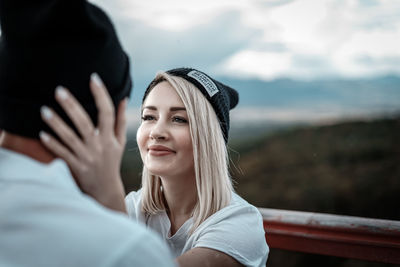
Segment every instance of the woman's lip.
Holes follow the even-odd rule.
[[[149,154],[152,156],[165,156],[173,154],[173,152],[172,151],[162,150],[149,150]]]
[[[150,155],[159,156],[169,155],[170,154],[174,153],[176,152],[167,147],[159,145],[151,145],[153,146],[149,146],[148,149]]]

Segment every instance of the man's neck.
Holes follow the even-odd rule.
[[[0,138],[0,147],[8,149],[18,153],[23,154],[43,163],[49,163],[56,157],[52,153],[43,146],[39,140],[25,137],[13,134],[4,131],[0,133],[1,137]]]

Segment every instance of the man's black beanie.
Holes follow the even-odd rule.
[[[132,84],[130,77],[128,56],[123,51],[111,22],[105,13],[97,7],[84,0],[0,0],[0,24],[1,28],[0,45],[0,129],[23,136],[37,138],[40,130],[50,130],[40,118],[40,106],[45,105],[50,106],[72,126],[71,122],[54,99],[54,92],[57,85],[61,85],[67,87],[86,109],[95,124],[97,123],[97,112],[94,101],[89,89],[90,74],[95,72],[99,74],[108,89],[115,106],[124,98],[130,95]]]

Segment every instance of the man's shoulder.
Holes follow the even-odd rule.
[[[136,236],[143,232],[144,234],[149,233],[144,226],[128,218],[127,214],[109,209],[101,205],[90,197],[83,194],[81,196],[73,199],[59,199],[58,203],[54,203],[56,208],[60,214],[60,216],[67,217],[66,219],[70,222],[72,228],[76,229],[77,228],[83,231],[92,232],[95,234],[100,231],[102,235],[121,236],[125,237],[132,233]],[[72,225],[77,225],[73,227]]]
[[[158,237],[144,226],[131,220],[124,214],[110,210],[101,206],[91,198],[81,194],[76,194],[54,188],[54,191],[46,190],[47,194],[43,199],[35,191],[31,196],[24,195],[17,201],[10,202],[10,207],[6,209],[0,209],[0,214],[5,213],[4,219],[0,224],[0,258],[4,256],[12,263],[16,263],[20,261],[37,263],[36,266],[59,266],[59,260],[65,257],[65,266],[77,266],[73,263],[79,262],[78,266],[145,266],[150,262],[158,263],[163,262],[172,263],[169,251]],[[23,260],[17,255],[25,255]],[[10,229],[7,225],[14,225]]]
[[[94,207],[86,212],[86,218],[77,217],[75,228],[79,224],[85,224],[81,229],[80,233],[73,233],[77,239],[81,235],[88,239],[81,244],[82,247],[91,246],[88,250],[92,250],[94,254],[99,254],[109,262],[108,266],[173,266],[171,254],[166,246],[158,236],[144,225],[128,218],[126,214],[116,212],[100,206],[101,207]]]

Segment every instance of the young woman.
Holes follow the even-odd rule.
[[[137,133],[137,142],[143,162],[142,187],[139,191],[129,193],[125,199],[127,213],[132,219],[140,221],[160,234],[170,247],[180,266],[265,266],[268,254],[268,247],[265,241],[261,215],[258,210],[234,193],[228,169],[228,158],[226,145],[229,128],[229,110],[238,104],[238,93],[231,88],[194,69],[180,68],[158,74],[146,90],[142,105],[142,122]],[[45,133],[41,134],[42,141],[52,151],[66,160],[82,189],[103,204],[116,210],[125,211],[123,200],[123,188],[118,170],[125,141],[124,102],[120,105],[115,126],[112,105],[99,78],[94,75],[92,89],[99,111],[99,129],[95,128],[74,98],[64,89],[57,89],[56,97],[76,125],[83,139],[78,138],[56,115],[50,117],[43,114],[43,117],[70,149],[69,150]]]

